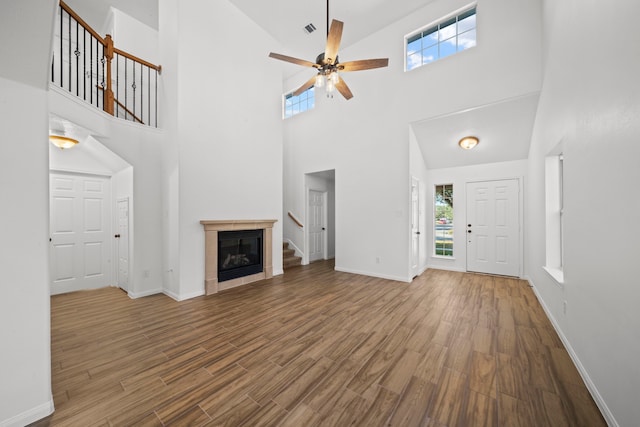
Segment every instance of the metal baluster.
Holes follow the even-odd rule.
[[[72,66],[71,57],[72,53],[71,44],[71,16],[69,16],[68,25],[68,60],[69,64],[68,69],[68,91],[72,93]]]
[[[133,91],[132,95],[133,101],[133,105],[132,112],[134,117],[133,118],[134,123],[136,120],[136,112],[135,108],[136,104],[136,83],[135,78],[136,80],[135,67],[135,61],[133,61],[132,66],[132,71],[133,75],[132,79],[133,79],[132,87]]]
[[[120,55],[116,53],[116,98],[119,102],[119,69]],[[119,117],[119,111],[120,107],[116,102],[116,117]]]
[[[151,119],[150,100],[151,96],[150,95],[150,67],[147,67],[147,71],[148,71],[147,75],[148,91],[148,104],[147,108],[148,114],[148,123],[150,127],[151,123]]]
[[[76,20],[76,47],[74,53],[76,57],[76,66],[75,70],[76,78],[76,96],[79,96],[79,58],[80,54],[79,47],[79,24]]]
[[[127,83],[128,78],[127,67],[127,61],[128,59],[125,55],[124,59],[125,79],[124,87],[125,97],[124,104],[125,116],[125,120],[127,120],[128,111],[127,106],[127,97],[128,87]]]
[[[158,71],[156,68],[155,73],[155,100],[155,126],[157,129],[158,125],[158,113],[157,108],[158,110],[157,103],[158,105],[157,96],[157,87]]]
[[[89,62],[90,68],[88,77],[90,86],[89,85],[90,93],[90,104],[93,104],[93,78],[92,80],[93,72],[93,36],[91,36],[90,39],[90,49]]]
[[[63,17],[64,11],[61,7],[60,16],[60,86],[62,89],[63,85],[63,35],[62,37],[63,31]]]

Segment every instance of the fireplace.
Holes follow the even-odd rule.
[[[201,220],[205,234],[205,291],[206,295],[214,294],[220,291],[262,280],[271,278],[273,274],[272,255],[272,230],[276,220]],[[259,264],[255,261],[259,260]]]
[[[218,233],[218,282],[223,282],[229,280],[262,272],[263,268],[262,243],[263,235],[263,229],[258,230],[222,231]]]

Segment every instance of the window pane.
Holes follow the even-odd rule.
[[[456,21],[454,17],[453,19],[446,22],[440,25],[439,38],[440,42],[441,41],[452,38],[456,35]]]
[[[438,46],[436,45],[427,49],[423,52],[422,59],[422,64],[426,64],[435,60],[438,59]]]
[[[424,48],[434,45],[438,43],[438,29],[439,28],[435,27],[430,29],[423,32],[423,39],[422,43]]]
[[[464,50],[476,46],[476,30],[474,29],[461,34],[458,37],[458,51]]]
[[[451,55],[457,52],[476,46],[476,8],[474,7],[454,17],[446,19],[439,24],[422,31],[407,38],[406,53],[407,57],[406,64],[406,70],[408,71],[420,66]]]
[[[439,185],[435,187],[434,214],[435,221],[434,228],[434,254],[440,256],[453,256],[453,232],[454,228],[453,221],[453,187],[451,183],[447,185]]]
[[[421,38],[418,38],[418,39],[407,44],[407,55],[410,55],[420,51],[421,49]]]
[[[452,54],[456,52],[457,51],[456,44],[456,39],[455,37],[453,38],[448,40],[440,44],[439,55],[440,58],[443,58]]]
[[[410,70],[419,66],[422,65],[422,55],[421,53],[417,53],[407,57],[407,70]]]
[[[297,96],[293,96],[292,94],[288,94],[284,95],[285,99],[284,112],[284,118],[288,118],[292,116],[301,112],[307,111],[315,106],[314,95],[314,88],[313,86]]]
[[[461,20],[458,23],[458,33],[462,33],[467,31],[471,29],[475,29],[476,27],[476,17],[477,16],[473,15]]]

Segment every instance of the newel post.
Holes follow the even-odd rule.
[[[106,72],[106,86],[104,89],[104,105],[103,107],[104,111],[111,115],[114,115],[114,93],[112,89],[112,69],[111,64],[113,57],[114,52],[114,48],[113,41],[110,35],[106,35],[104,39],[105,43]]]

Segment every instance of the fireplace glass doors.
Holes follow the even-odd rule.
[[[263,230],[222,231],[218,231],[218,281],[220,282],[263,272]]]

